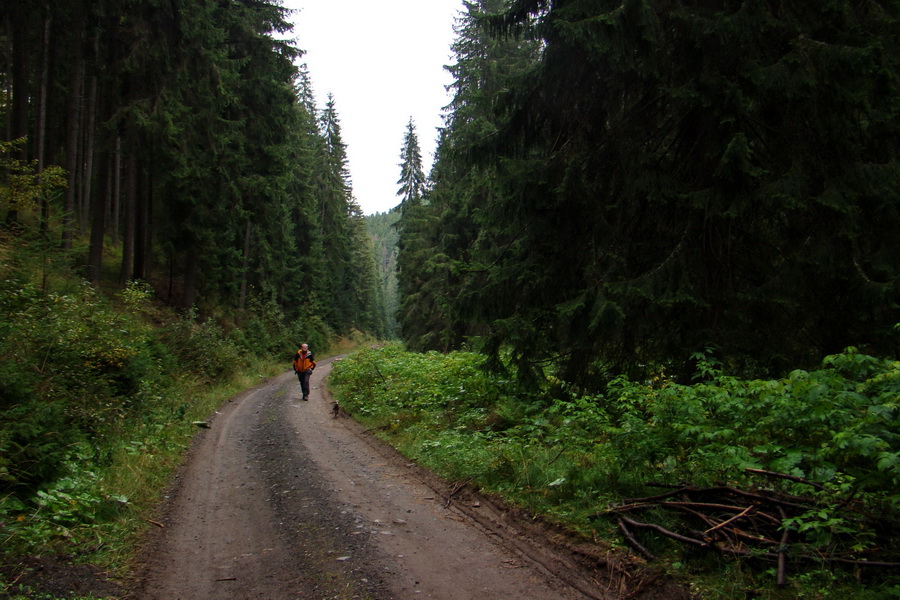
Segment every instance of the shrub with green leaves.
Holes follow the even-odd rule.
[[[870,500],[884,505],[884,509],[900,511],[900,470],[897,463],[900,450],[900,415],[897,404],[900,393],[900,362],[861,355],[851,347],[844,353],[826,358],[821,369],[814,371],[795,371],[781,380],[744,380],[715,372],[709,381],[692,385],[668,383],[655,387],[620,379],[613,382],[606,397],[596,397],[594,404],[602,408],[609,423],[602,429],[618,463],[627,470],[668,482],[708,483],[717,480],[742,480],[744,468],[768,469],[825,484],[852,481],[856,494],[871,494]]]
[[[154,474],[165,472],[194,431],[189,421],[206,417],[222,400],[206,399],[209,384],[223,385],[255,363],[238,347],[220,325],[192,314],[182,319],[152,300],[152,289],[144,283],[132,282],[110,298],[70,274],[62,285],[42,286],[3,264],[0,268],[0,447],[0,535],[6,541],[0,551],[16,554],[67,551],[113,526],[125,504],[117,488],[138,487]],[[11,250],[0,242],[2,253]]]
[[[226,380],[239,370],[244,362],[246,356],[233,338],[229,337],[222,326],[211,320],[201,320],[194,309],[183,318],[172,322],[164,332],[164,342],[177,353],[181,367],[203,382]]]
[[[819,489],[789,478],[764,482],[786,493],[813,496],[819,507],[787,522],[816,553],[845,552],[864,552],[876,548],[900,553],[897,540],[883,534],[900,526],[900,411],[900,362],[863,355],[853,348],[825,359],[820,370],[795,372],[778,380],[746,380],[724,374],[716,362],[698,353],[698,382],[688,386],[661,378],[641,383],[620,377],[610,382],[604,394],[578,394],[559,381],[549,379],[541,389],[518,391],[509,380],[480,371],[478,354],[413,354],[391,346],[357,353],[335,365],[330,384],[341,405],[407,455],[449,478],[470,480],[483,489],[585,533],[601,528],[612,534],[614,526],[592,518],[614,502],[659,493],[647,484],[709,486],[721,484],[750,488],[760,483],[759,475],[745,469],[763,469],[818,483]],[[876,521],[854,519],[839,508],[851,502],[860,503]]]

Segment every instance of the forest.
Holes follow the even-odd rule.
[[[412,120],[399,153],[396,209],[365,217],[354,196],[336,97],[317,107],[299,41],[279,0],[56,0],[1,4],[0,106],[5,128],[0,154],[0,407],[0,555],[80,551],[87,559],[116,564],[139,528],[133,517],[148,507],[199,422],[230,392],[284,366],[284,354],[304,340],[323,351],[347,341],[401,341],[385,353],[422,388],[382,390],[393,378],[336,368],[336,391],[374,427],[411,433],[411,454],[428,463],[453,462],[446,476],[469,479],[540,512],[577,514],[576,528],[594,528],[598,503],[652,495],[640,482],[659,475],[668,485],[747,481],[765,472],[815,494],[814,508],[783,520],[782,529],[819,537],[803,560],[835,551],[834,538],[850,539],[834,557],[857,563],[881,551],[886,565],[898,563],[897,539],[877,534],[898,530],[900,350],[900,5],[894,0],[462,0],[448,70],[454,79],[433,165],[426,173]],[[472,395],[460,397],[447,372],[471,381]],[[834,507],[859,509],[877,521],[836,516]],[[898,582],[881,581],[887,598]],[[798,431],[779,425],[794,416]]]
[[[353,196],[336,100],[316,108],[300,49],[290,40],[286,10],[273,2],[89,2],[5,3],[1,15],[5,24],[4,107],[8,156],[22,173],[31,172],[42,183],[39,198],[28,198],[11,187],[3,206],[6,229],[64,248],[86,281],[149,281],[167,303],[184,308],[244,310],[252,299],[277,306],[288,319],[315,321],[318,328],[339,331],[355,328],[382,335],[384,324],[371,249],[360,209]],[[50,166],[60,178],[52,181],[43,174]]]
[[[402,337],[415,349],[447,350],[478,339],[478,348],[496,360],[506,353],[522,378],[534,377],[549,367],[562,378],[596,390],[621,373],[641,377],[661,368],[685,381],[695,370],[690,355],[710,347],[729,369],[748,375],[783,374],[854,345],[876,354],[897,356],[900,289],[898,130],[898,5],[894,2],[671,1],[488,0],[467,3],[454,48],[454,93],[429,181],[410,185],[401,203],[400,277]]]

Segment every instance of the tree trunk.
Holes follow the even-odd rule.
[[[105,234],[107,209],[104,201],[97,201],[92,203],[91,225],[90,232],[90,244],[88,262],[89,279],[93,286],[99,286],[102,270],[103,246]],[[109,175],[113,158],[110,154],[102,158],[98,175],[98,180],[104,188],[101,198],[108,198],[111,183]]]
[[[196,296],[199,262],[198,256],[196,250],[187,251],[184,278],[184,285],[181,303],[182,308],[189,309],[193,306]]]
[[[11,74],[12,86],[11,127],[11,139],[19,139],[28,135],[28,59],[30,55],[28,46],[25,8],[19,5],[18,10],[14,11],[11,24],[12,30],[12,70]],[[18,206],[10,203],[7,215],[7,226],[14,227],[18,225]],[[27,144],[23,144],[21,148],[16,154],[16,158],[24,162],[28,159]]]
[[[121,201],[122,165],[122,138],[118,134],[115,139],[115,144],[113,168],[111,176],[113,184],[111,193],[110,210],[111,236],[113,245],[118,245],[120,241]]]
[[[146,255],[149,232],[149,213],[148,209],[149,201],[149,192],[144,171],[140,168],[138,177],[137,194],[135,198],[134,256],[133,278],[146,280],[147,276],[146,269]]]
[[[45,159],[46,137],[46,118],[47,114],[49,66],[50,60],[50,49],[49,45],[51,17],[49,1],[45,6],[45,11],[42,36],[41,50],[41,72],[35,133],[37,168],[38,177],[43,173]],[[49,238],[49,198],[43,194],[40,199],[40,229],[41,235],[45,240]]]
[[[243,252],[242,278],[239,302],[239,308],[244,309],[248,291],[249,271],[249,260],[252,231],[251,219],[248,217],[245,232],[245,236]]]
[[[137,188],[137,161],[135,155],[134,143],[129,143],[125,163],[125,191],[123,205],[123,225],[122,258],[120,277],[120,282],[123,286],[133,278],[133,266],[135,235],[135,212]],[[133,135],[128,138],[133,139]]]
[[[111,199],[113,187],[113,171],[118,164],[117,159],[119,137],[115,136],[115,143],[109,134],[102,134],[99,140],[99,171],[97,175],[97,179],[99,190],[98,198],[91,203],[90,222],[90,242],[88,260],[88,274],[91,282],[95,287],[99,285],[102,274],[103,254],[105,238],[109,220],[109,206]],[[107,94],[97,100],[96,112],[101,120],[108,118],[112,104],[112,100]]]
[[[84,75],[83,43],[84,25],[84,15],[83,4],[77,0],[73,3],[74,9],[74,16],[72,26],[73,37],[72,52],[73,66],[69,83],[69,93],[66,153],[66,167],[68,171],[68,186],[66,190],[63,219],[62,247],[66,250],[71,250],[74,232],[74,223],[76,194],[78,189],[78,161],[79,135],[81,129],[82,95]]]
[[[80,223],[82,235],[86,234],[90,211],[91,201],[95,132],[95,126],[97,95],[97,75],[92,75],[90,88],[84,112],[86,119],[84,131],[83,171],[84,169],[81,205],[81,214]]]
[[[154,203],[155,196],[153,187],[151,183],[152,178],[148,172],[148,179],[146,187],[145,220],[144,249],[144,273],[142,278],[148,282],[152,280],[154,266],[155,268],[153,251]]]

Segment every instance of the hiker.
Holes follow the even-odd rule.
[[[308,401],[310,392],[309,387],[310,377],[316,366],[313,353],[309,351],[307,343],[303,343],[297,351],[293,360],[293,368],[300,382],[302,391],[302,400]]]

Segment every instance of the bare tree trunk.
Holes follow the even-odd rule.
[[[91,218],[90,243],[88,261],[89,279],[95,287],[99,286],[102,271],[103,247],[105,234],[107,209],[104,201],[93,202]],[[109,174],[112,156],[104,156],[100,163],[100,169],[98,175],[98,182],[105,188],[100,198],[107,198],[111,184]]]
[[[97,75],[92,75],[91,84],[85,111],[86,118],[84,134],[84,148],[83,155],[84,169],[81,214],[80,222],[82,236],[86,233],[89,220],[93,174],[93,164],[97,94]]]
[[[155,196],[152,184],[152,177],[148,171],[146,186],[145,219],[144,248],[144,270],[143,279],[148,282],[152,281],[153,271],[155,266],[154,261],[153,244],[154,208],[154,202]]]
[[[181,304],[184,309],[190,309],[193,305],[196,298],[197,282],[199,267],[199,260],[196,251],[188,251],[186,255],[186,262],[184,276],[184,284],[183,295],[181,300]]]
[[[99,286],[102,274],[104,246],[106,232],[109,220],[109,205],[113,187],[113,170],[117,164],[117,157],[119,136],[115,136],[115,143],[109,134],[100,135],[99,144],[99,166],[97,177],[99,192],[97,199],[91,203],[90,220],[90,243],[88,257],[88,274],[91,282],[95,287]],[[101,120],[108,118],[111,109],[112,101],[107,95],[98,99],[94,109]]]
[[[12,70],[11,74],[12,86],[11,127],[11,139],[19,139],[28,135],[28,61],[30,54],[28,46],[26,22],[25,7],[19,6],[17,11],[14,11],[11,25],[12,29]],[[18,225],[18,207],[11,203],[7,215],[7,226],[14,227]],[[27,143],[17,153],[16,158],[24,162],[28,159]]]
[[[148,213],[149,195],[143,170],[144,169],[140,169],[137,178],[138,182],[135,200],[134,254],[133,279],[139,279],[146,280],[146,256],[148,227]]]
[[[176,259],[176,254],[171,245],[168,249],[167,262],[167,270],[168,286],[167,299],[170,304],[175,305],[176,301],[176,291],[175,287],[176,283],[176,269],[175,265]]]
[[[76,194],[78,190],[78,165],[79,135],[81,128],[82,98],[84,74],[83,43],[84,25],[84,10],[81,2],[75,1],[74,6],[75,13],[72,27],[73,35],[72,56],[74,65],[70,76],[66,152],[66,167],[68,171],[68,186],[66,191],[63,218],[62,246],[66,250],[71,250],[73,241]]]
[[[251,220],[248,216],[245,234],[243,253],[242,278],[239,302],[239,308],[244,310],[248,291],[249,269],[249,260],[251,239],[252,229]]]
[[[120,282],[123,286],[133,278],[133,265],[135,234],[135,209],[137,189],[137,161],[135,156],[134,143],[129,143],[125,163],[125,190],[123,206],[123,223],[122,260],[120,278]],[[136,137],[132,135],[130,139]]]
[[[122,138],[118,134],[115,141],[114,162],[112,176],[113,185],[112,189],[110,222],[112,226],[111,236],[113,245],[118,245],[120,241],[121,201],[122,165]]]
[[[48,1],[45,5],[45,12],[42,36],[41,73],[35,136],[36,145],[37,171],[38,177],[42,174],[44,169],[46,140],[46,122],[48,95],[47,90],[48,84],[50,59],[49,54],[49,47],[51,16],[50,6]],[[41,235],[45,240],[49,238],[49,198],[43,195],[40,199],[40,227]]]

